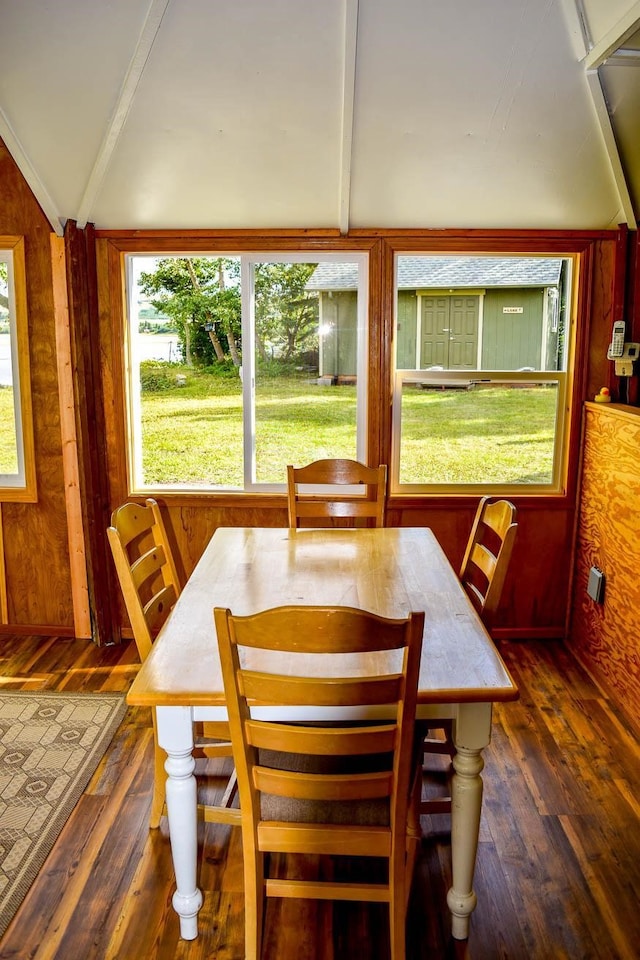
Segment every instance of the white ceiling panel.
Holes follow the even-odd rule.
[[[0,0],[0,131],[56,230],[69,218],[107,228],[435,227],[602,228],[630,219],[629,196],[640,198],[640,166],[633,156],[636,69],[623,70],[609,86],[615,104],[626,104],[620,152],[596,108],[577,36],[586,51],[612,29],[611,21],[632,20],[638,0],[267,0]]]
[[[598,42],[616,26],[628,13],[631,8],[639,6],[635,0],[581,0],[587,25],[588,25],[589,38],[593,44]]]
[[[493,1],[490,17],[485,4],[464,4],[465,16],[461,16],[461,4],[402,3],[403,17],[389,22],[386,0],[374,0],[361,6],[351,216],[353,226],[372,221],[389,226],[538,227],[585,226],[610,223],[618,212],[619,205],[581,67],[572,59],[564,20],[557,5],[519,0]]]
[[[20,0],[0,0],[0,110],[63,218],[76,215],[82,195],[119,93],[148,5],[147,0]]]
[[[301,5],[297,0],[244,3],[212,3],[208,0],[194,0],[188,3],[172,3],[166,13],[91,218],[105,226],[116,227],[130,220],[143,227],[231,227],[246,224],[253,226],[334,226],[338,217],[343,0]]]

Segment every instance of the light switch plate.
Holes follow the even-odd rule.
[[[603,572],[598,568],[592,565],[589,574],[587,589],[588,596],[598,603],[603,603],[604,595],[605,578]]]

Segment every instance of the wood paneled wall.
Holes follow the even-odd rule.
[[[345,239],[335,235],[277,234],[232,237],[200,231],[180,240],[179,249],[250,249],[257,244],[275,249],[367,248],[370,252],[369,333],[371,347],[369,385],[369,446],[371,461],[390,462],[391,440],[391,412],[388,400],[393,348],[393,260],[395,251],[500,250],[561,253],[579,249],[584,255],[579,279],[582,308],[577,323],[577,368],[574,376],[572,443],[569,453],[569,483],[565,494],[552,497],[513,496],[519,511],[519,532],[495,632],[497,636],[548,637],[564,635],[568,605],[577,484],[581,404],[593,384],[601,384],[607,371],[604,350],[589,351],[589,336],[596,336],[599,345],[609,336],[614,297],[614,272],[618,239],[617,233],[545,235],[533,232],[502,232],[408,231],[401,233],[362,230]],[[125,252],[176,250],[177,235],[154,233],[146,236],[97,231],[99,307],[104,378],[108,473],[112,508],[127,498],[124,425],[122,259]],[[177,552],[181,574],[188,576],[217,526],[283,526],[287,523],[285,495],[277,496],[159,496]],[[454,566],[460,563],[478,499],[468,496],[395,498],[388,504],[387,523],[392,525],[433,527]]]
[[[63,473],[57,372],[51,249],[50,244],[51,227],[4,144],[0,140],[0,234],[25,236],[27,303],[38,501],[34,503],[2,503],[4,565],[6,580],[8,630],[13,633],[73,635],[74,625]]]
[[[96,233],[98,340],[101,379],[95,383],[96,423],[104,417],[104,434],[91,438],[104,447],[105,491],[92,491],[98,499],[93,519],[86,514],[87,496],[83,486],[85,533],[90,539],[87,557],[95,566],[90,582],[93,620],[108,623],[113,590],[94,562],[105,551],[103,521],[96,519],[127,498],[123,388],[123,315],[121,255],[125,249],[211,249],[215,247],[291,249],[354,249],[370,251],[370,356],[368,441],[371,459],[389,462],[391,435],[389,391],[393,345],[393,256],[396,251],[497,250],[562,252],[578,249],[585,253],[580,278],[583,309],[578,321],[578,359],[574,397],[574,441],[569,460],[570,483],[565,495],[549,498],[515,497],[519,512],[520,529],[497,629],[515,636],[551,636],[563,633],[567,614],[579,455],[577,440],[582,402],[611,377],[605,351],[624,278],[620,273],[627,236],[624,231],[548,234],[531,231],[404,231],[358,230],[343,239],[336,230],[296,231],[273,230],[261,234],[241,230],[234,237],[220,232],[195,231],[185,234]],[[25,236],[31,370],[39,501],[34,504],[2,504],[1,571],[4,577],[2,632],[67,635],[75,632],[60,423],[51,244],[51,228],[8,151],[0,141],[0,233]],[[283,496],[231,496],[165,497],[164,510],[184,578],[191,572],[212,532],[221,525],[285,525],[287,508]],[[477,501],[473,498],[453,496],[391,500],[387,511],[390,525],[432,525],[454,565],[459,564]],[[70,307],[75,314],[86,312],[92,326],[95,306],[83,303],[81,275],[88,274],[86,301],[94,298],[92,248],[86,236],[67,237],[67,249],[89,259],[80,265],[68,257]],[[81,464],[81,488],[90,475],[87,457]],[[118,639],[117,626],[106,639]],[[85,377],[86,389],[91,390],[92,377]]]
[[[640,604],[640,410],[614,404],[586,403],[584,415],[583,470],[577,529],[575,571],[568,642],[581,661],[640,729],[640,638],[638,628]],[[605,574],[604,603],[597,603],[587,595],[588,572],[593,565]]]

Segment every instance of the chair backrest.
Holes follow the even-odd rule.
[[[216,608],[214,612],[240,796],[246,869],[248,857],[270,851],[388,857],[397,864],[392,872],[398,884],[398,863],[404,866],[417,685],[425,613],[412,613],[405,619],[389,620],[365,611],[348,607],[284,606],[248,616],[234,616],[228,609]],[[310,720],[324,710],[328,718],[319,723],[280,722],[290,707],[308,708]],[[386,822],[367,829],[355,814],[363,807],[386,809]],[[387,720],[333,721],[340,708],[355,708],[355,716],[371,717],[382,709]],[[252,715],[247,701],[280,709],[272,716]],[[266,895],[283,896],[274,880],[267,881]],[[329,897],[340,898],[333,883]],[[360,899],[385,899],[384,894],[369,898],[365,893]],[[300,896],[324,896],[301,891]]]
[[[368,467],[358,461],[347,459],[323,459],[298,468],[291,465],[287,466],[289,526],[293,527],[314,525],[313,520],[330,520],[371,518],[376,527],[384,527],[384,518],[387,475],[387,466]],[[300,493],[299,485],[335,486],[336,490],[326,493]],[[349,485],[367,485],[366,495],[340,493],[340,488]]]
[[[129,502],[114,510],[107,533],[132,630],[141,661],[145,659],[150,651],[153,639],[166,620],[180,593],[181,587],[158,505],[155,500],[148,498],[145,505]]]
[[[480,500],[461,567],[460,580],[485,624],[490,627],[500,599],[517,531],[516,508],[509,500],[492,501],[488,496]]]

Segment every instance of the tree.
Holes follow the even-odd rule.
[[[268,359],[267,345],[271,345],[272,351],[287,362],[306,350],[318,348],[318,319],[319,313],[317,293],[306,290],[306,283],[317,265],[306,263],[266,263],[257,265],[255,275],[256,301],[256,338],[257,348],[262,359]]]
[[[8,311],[9,302],[8,299],[8,270],[7,263],[3,262],[0,262],[0,307],[4,308]]]
[[[236,366],[240,365],[239,343],[241,328],[240,316],[239,263],[236,259],[205,257],[167,257],[158,259],[156,269],[151,273],[140,273],[140,288],[156,309],[175,320],[186,363],[209,364],[215,359],[224,361],[227,349]]]
[[[206,365],[215,359],[223,361],[228,354],[237,367],[241,364],[241,329],[240,262],[238,258],[208,257],[167,257],[158,259],[154,272],[140,274],[140,288],[156,309],[175,321],[186,362]],[[307,350],[318,349],[318,294],[305,288],[316,264],[275,262],[255,265],[255,296],[256,344],[260,357],[265,360],[275,357],[290,362]]]

